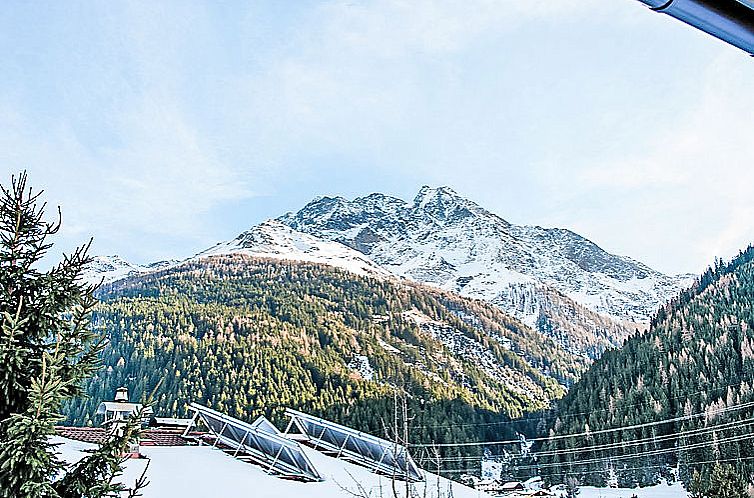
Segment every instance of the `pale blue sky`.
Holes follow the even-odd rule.
[[[187,256],[269,218],[300,207],[316,195],[337,194],[352,197],[380,191],[410,200],[422,184],[448,185],[514,223],[569,227],[613,252],[632,256],[666,272],[700,271],[716,256],[729,256],[754,239],[754,61],[741,52],[669,18],[650,12],[635,0],[441,1],[328,2],[271,0],[267,2],[3,2],[0,12],[0,176],[5,183],[12,172],[28,168],[33,184],[45,187],[51,202],[62,204],[66,226],[59,246],[67,248],[93,234],[96,254],[118,254],[137,262]]]

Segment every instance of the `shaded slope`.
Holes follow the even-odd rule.
[[[748,476],[754,469],[751,464],[754,450],[750,442],[752,407],[746,404],[754,400],[754,254],[751,247],[727,264],[720,263],[703,274],[695,285],[658,311],[648,332],[631,337],[620,350],[609,351],[589,369],[561,402],[557,420],[553,428],[555,434],[567,434],[640,424],[672,418],[681,418],[677,422],[564,441],[547,447],[559,450],[642,439],[647,442],[628,448],[614,448],[609,451],[557,455],[554,460],[568,463],[557,472],[573,472],[587,482],[604,483],[612,466],[625,484],[654,482],[670,468],[680,464],[681,477],[687,482],[692,469],[699,468],[706,473],[708,465],[696,463],[732,459],[741,472]],[[575,459],[594,458],[595,462],[588,465],[575,464]],[[623,459],[623,455],[642,454],[635,459]],[[699,431],[690,436],[677,437],[687,431]],[[721,424],[725,428],[712,431]],[[621,459],[611,463],[610,457]]]

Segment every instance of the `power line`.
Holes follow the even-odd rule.
[[[709,426],[688,431],[682,431],[677,433],[646,437],[646,438],[608,443],[589,447],[575,448],[568,448],[561,450],[556,450],[544,451],[535,453],[536,457],[565,455],[593,451],[603,451],[618,448],[632,447],[650,443],[665,442],[669,440],[677,439],[692,436],[698,436],[719,431],[733,429],[738,429],[750,426],[754,424],[754,417],[726,423],[713,426]]]
[[[508,458],[527,458],[536,457],[568,455],[593,451],[603,451],[618,448],[623,448],[637,446],[644,444],[663,442],[670,440],[692,436],[698,436],[719,431],[734,429],[738,429],[754,425],[754,417],[745,419],[676,433],[623,441],[618,441],[591,446],[570,448],[555,450],[534,452],[530,455],[512,455]],[[441,458],[446,461],[458,461],[476,459],[481,457],[481,455],[467,456],[443,457]]]
[[[570,448],[562,450],[555,450],[547,452],[537,452],[525,457],[523,456],[511,456],[512,459],[519,458],[537,458],[545,456],[557,456],[572,455],[578,453],[605,451],[613,449],[622,448],[654,443],[663,442],[694,436],[698,437],[710,433],[714,433],[734,429],[740,429],[754,425],[754,417],[742,420],[688,431],[633,440],[624,441],[579,448]],[[481,458],[481,455],[473,456],[442,457],[441,460],[448,462],[472,461]],[[670,449],[682,451],[684,447]],[[639,453],[629,455],[621,455],[633,457]],[[558,464],[567,464],[570,462],[561,462]]]
[[[567,462],[555,462],[533,465],[517,466],[516,470],[538,470],[543,468],[547,468],[569,466],[588,465],[608,461],[612,462],[616,461],[629,460],[637,458],[645,458],[651,456],[658,456],[667,453],[692,450],[707,447],[713,442],[705,441],[685,446],[653,450],[631,454],[596,458]],[[751,438],[751,433],[739,435],[721,439],[714,443],[718,445],[736,442]]]
[[[657,421],[594,431],[587,431],[579,433],[527,439],[525,441],[532,442],[550,441],[578,437],[582,437],[621,431],[638,429],[683,421],[706,416],[710,416],[737,410],[754,407],[754,401],[714,410],[707,412],[703,412]],[[412,447],[455,447],[486,446],[512,444],[520,443],[521,439],[509,440],[449,443],[431,444],[413,444]]]
[[[566,419],[578,417],[595,413],[602,413],[612,411],[607,408],[605,409],[596,409],[588,411],[566,414],[542,415],[534,418],[491,422],[459,424],[441,424],[417,426],[412,427],[416,429],[445,428],[472,427],[483,427],[501,425],[512,425],[540,421],[558,419]],[[742,381],[734,384],[730,384],[711,389],[705,389],[693,393],[666,398],[669,400],[688,399],[697,395],[720,391],[732,387],[738,387],[749,381]],[[620,405],[621,409],[629,408],[642,405],[643,401],[630,404]]]
[[[698,461],[693,461],[685,462],[685,466],[694,466],[711,464],[716,463],[724,463],[754,460],[754,456],[747,457]],[[543,475],[537,474],[541,477],[552,477],[566,475],[580,475],[587,474],[604,473],[608,469],[597,469],[593,470],[588,470],[573,472],[563,472],[547,474]],[[634,470],[643,470],[649,468],[666,468],[668,465],[647,465],[639,467],[629,467],[616,469],[617,471],[624,472]],[[479,469],[473,468],[468,468],[464,469],[444,469],[443,472],[448,473],[467,473],[474,472]]]

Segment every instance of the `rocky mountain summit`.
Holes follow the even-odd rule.
[[[296,230],[321,238],[341,243],[365,254],[374,262],[395,274],[461,294],[495,303],[504,310],[546,333],[559,337],[564,320],[594,338],[585,341],[600,349],[608,343],[619,344],[630,330],[623,324],[643,324],[657,308],[686,284],[687,277],[665,275],[631,258],[610,254],[588,239],[565,229],[515,225],[446,187],[432,188],[424,186],[412,202],[377,193],[350,201],[341,197],[318,197],[295,213],[288,213],[277,220]],[[568,317],[561,312],[568,309]]]

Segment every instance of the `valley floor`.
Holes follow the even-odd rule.
[[[580,488],[580,493],[577,498],[630,498],[635,495],[638,498],[687,498],[688,494],[680,483],[675,483],[672,485],[662,484],[650,487],[632,489],[616,488],[604,488],[584,487]]]

